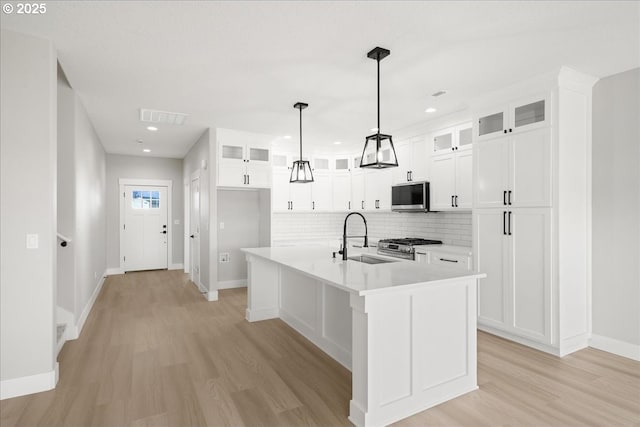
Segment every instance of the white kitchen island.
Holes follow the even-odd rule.
[[[395,262],[372,264],[332,257],[330,248],[306,247],[244,248],[248,264],[248,305],[245,318],[250,322],[280,318],[343,365],[352,371],[352,396],[349,419],[355,426],[380,426],[389,424],[473,390],[477,389],[476,309],[477,305],[477,282],[484,274],[390,258]]]

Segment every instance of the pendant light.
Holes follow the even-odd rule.
[[[398,166],[396,154],[393,144],[391,135],[384,134],[380,133],[380,61],[390,54],[390,50],[379,47],[377,47],[367,53],[367,57],[377,61],[377,130],[375,134],[366,137],[363,153],[360,165],[361,168],[373,168],[377,169],[394,167]]]
[[[302,110],[308,107],[308,104],[300,102],[294,104],[294,108],[299,109],[300,113],[300,159],[293,162],[292,170],[290,179],[290,183],[310,183],[314,181],[312,172],[309,160],[303,160],[302,155]]]

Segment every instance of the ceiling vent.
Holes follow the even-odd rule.
[[[141,108],[140,111],[140,121],[145,122],[154,123],[158,123],[176,125],[184,125],[186,120],[188,116],[187,114],[172,112],[153,110]]]
[[[433,97],[438,97],[443,95],[447,93],[446,92],[445,90],[440,90],[436,92],[431,95]]]

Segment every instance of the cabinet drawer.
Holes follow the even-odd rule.
[[[434,265],[445,265],[457,267],[463,270],[471,270],[471,257],[465,255],[459,254],[453,254],[441,252],[430,251],[430,263]]]

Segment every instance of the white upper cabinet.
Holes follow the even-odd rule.
[[[231,187],[266,188],[271,187],[271,161],[270,142],[268,136],[226,129],[217,129],[218,186]]]
[[[477,114],[474,123],[474,136],[480,140],[493,138],[501,135],[515,133],[522,131],[532,130],[541,127],[549,126],[551,122],[550,117],[550,97],[544,94],[522,98],[514,102],[501,106],[484,110]]]
[[[473,123],[469,122],[460,125],[444,129],[433,134],[431,143],[433,155],[445,154],[458,151],[471,149],[473,137],[472,124]]]
[[[475,173],[475,207],[482,208],[507,206],[522,207],[551,207],[551,128],[542,128],[528,132],[524,132],[477,143],[474,150]]]
[[[340,173],[338,172],[334,174],[332,181],[332,194],[333,200],[332,202],[333,210],[339,212],[343,212],[351,210],[351,173]]]
[[[427,177],[427,166],[428,162],[427,145],[424,137],[417,137],[407,141],[401,142],[395,146],[395,149],[399,167],[393,168],[392,179],[392,183],[400,183],[414,181],[424,181]]]
[[[311,191],[312,197],[311,210],[316,211],[327,212],[333,210],[333,197],[332,193],[333,189],[332,182],[332,176],[328,171],[318,170],[314,170],[314,181],[311,185]]]
[[[371,211],[380,210],[391,210],[391,196],[392,174],[392,169],[380,169],[378,170],[370,170],[364,173],[365,203],[365,210]]]
[[[358,168],[351,171],[351,210],[358,211],[362,211],[366,209],[365,198],[365,174],[363,169]]]

